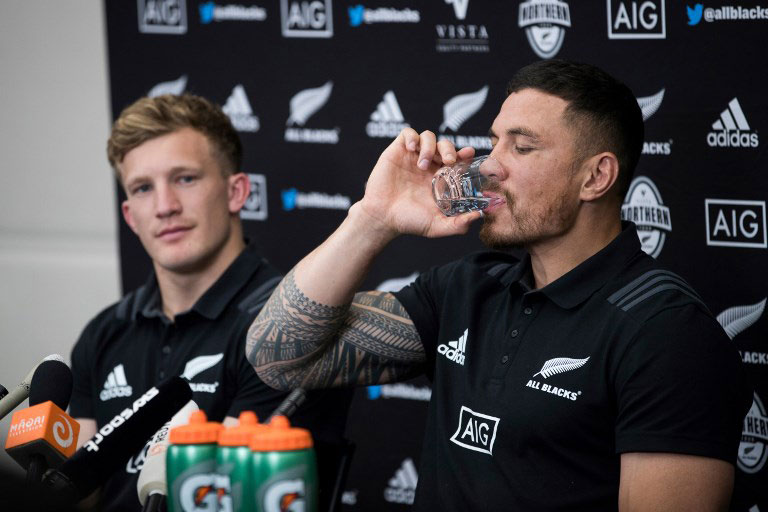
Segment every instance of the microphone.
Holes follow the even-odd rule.
[[[295,388],[271,414],[264,423],[270,423],[273,418],[277,416],[282,416],[289,417],[306,401],[306,391],[301,388]]]
[[[151,388],[110,421],[102,426],[95,435],[57,469],[49,471],[45,476],[43,482],[53,494],[57,501],[73,504],[88,496],[108,479],[129,457],[143,448],[149,438],[184,405],[191,400],[192,392],[188,383],[180,377],[172,377],[155,387]]]
[[[5,397],[8,393],[7,389],[4,386],[0,385],[0,400]]]
[[[0,420],[4,418],[8,413],[14,409],[27,398],[29,394],[30,384],[35,371],[40,364],[45,361],[52,360],[63,362],[64,360],[59,354],[51,354],[40,361],[24,378],[19,385],[15,388],[6,396],[0,399]]]
[[[75,441],[79,432],[79,424],[64,412],[69,403],[72,390],[72,372],[66,364],[57,360],[44,360],[35,370],[30,384],[29,407],[16,412],[13,415],[6,444],[6,452],[27,470],[27,484],[39,483],[45,470],[49,467],[56,467],[74,453]]]
[[[166,464],[166,453],[169,442],[168,435],[171,428],[188,423],[192,412],[199,409],[195,402],[191,400],[168,421],[155,434],[147,451],[144,463],[137,480],[137,489],[138,497],[144,511],[156,510],[159,505],[158,500],[167,495]]]

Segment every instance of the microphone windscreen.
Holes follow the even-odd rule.
[[[41,362],[34,372],[31,380],[29,394],[29,407],[33,406],[49,400],[54,402],[57,406],[63,410],[67,410],[71,396],[73,384],[72,372],[68,366],[62,361],[52,359]]]
[[[7,389],[4,386],[0,385],[0,399],[4,398],[8,393]]]
[[[66,477],[75,489],[74,494],[81,500],[104,483],[116,470],[124,465],[127,459],[143,448],[149,438],[184,405],[191,400],[192,392],[187,381],[179,377],[173,377],[150,389],[135,401],[132,407],[127,408],[117,415],[108,423],[102,426],[93,438],[87,442],[69,459],[62,464],[57,473]]]

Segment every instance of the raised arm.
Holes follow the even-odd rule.
[[[377,384],[405,378],[419,372],[426,356],[417,331],[404,309],[391,294],[375,292],[355,294],[374,259],[389,242],[401,234],[414,234],[431,237],[465,233],[472,221],[480,218],[479,212],[448,218],[440,214],[431,197],[431,177],[441,164],[456,162],[457,152],[448,141],[437,143],[431,131],[419,134],[407,127],[382,154],[369,178],[363,199],[353,205],[341,226],[320,246],[301,261],[279,285],[249,330],[246,351],[249,360],[263,381],[278,389]],[[473,150],[467,147],[458,153],[459,158],[472,157]]]

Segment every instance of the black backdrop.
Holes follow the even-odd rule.
[[[737,472],[737,510],[767,510],[768,401],[768,320],[763,312],[768,291],[766,244],[767,143],[761,136],[768,119],[764,77],[768,54],[768,10],[745,0],[705,4],[652,0],[561,1],[397,0],[341,1],[321,0],[249,0],[237,5],[196,0],[105,1],[113,116],[141,95],[188,91],[202,95],[222,105],[240,132],[245,148],[244,171],[250,174],[254,191],[242,215],[247,233],[275,265],[285,272],[328,236],[343,218],[348,205],[361,197],[365,179],[379,154],[403,125],[432,130],[461,144],[488,147],[486,133],[504,97],[504,85],[515,69],[541,58],[562,57],[596,64],[628,83],[644,108],[647,143],[623,212],[640,226],[644,249],[692,283],[735,341],[757,385],[753,407],[745,421]],[[415,484],[429,383],[419,380],[404,384],[361,389],[355,399],[348,435],[359,445],[343,501],[350,510],[394,510],[408,506]],[[474,232],[464,237],[443,240],[399,239],[386,249],[363,286],[367,288],[396,289],[430,267],[480,248]],[[150,265],[136,237],[120,222],[122,288],[127,292],[144,282]]]

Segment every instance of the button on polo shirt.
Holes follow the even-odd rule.
[[[699,297],[682,278],[658,267],[657,262],[642,252],[634,225],[626,222],[621,233],[608,246],[545,288],[534,289],[529,257],[519,260],[501,253],[480,253],[422,274],[412,285],[395,294],[415,324],[428,357],[427,373],[434,380],[414,510],[616,510],[618,500],[619,454],[634,451],[685,453],[732,461],[740,439],[741,421],[752,400],[735,349]]]

